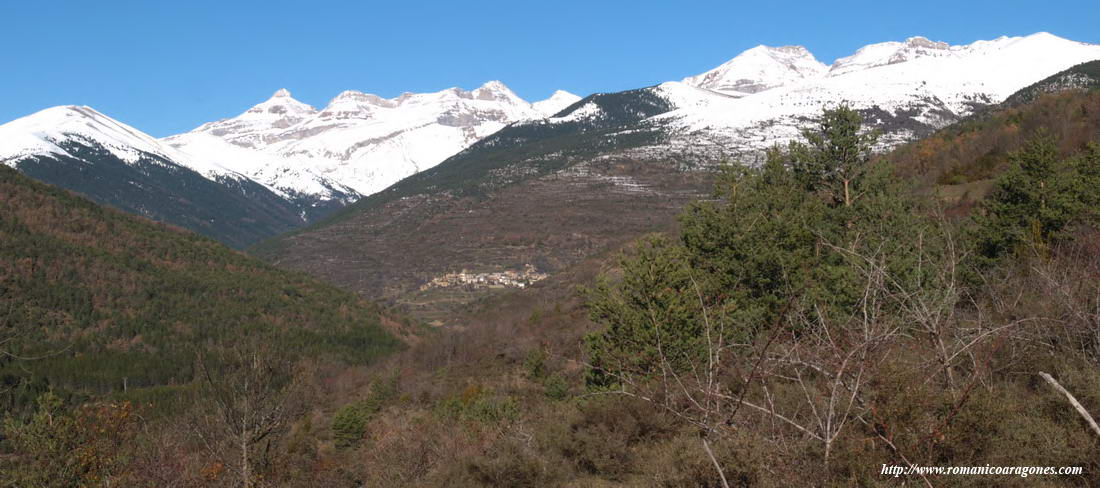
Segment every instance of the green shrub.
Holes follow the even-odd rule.
[[[545,389],[545,393],[547,397],[553,400],[563,400],[569,396],[569,385],[565,377],[558,373],[554,373],[548,377],[542,382]]]
[[[366,427],[374,413],[364,402],[356,402],[340,408],[333,417],[332,427],[337,446],[343,448],[353,447],[361,440],[366,431]]]
[[[355,446],[362,438],[370,421],[397,392],[397,377],[394,375],[387,378],[376,381],[371,385],[370,393],[366,399],[343,406],[335,414],[333,418],[332,427],[338,448],[347,448]]]
[[[541,349],[533,349],[528,354],[523,364],[524,370],[530,379],[537,380],[544,378],[546,374],[546,364],[545,366],[546,353]]]
[[[435,409],[437,415],[446,418],[493,423],[514,420],[519,416],[518,405],[513,397],[496,397],[489,392],[477,385],[469,385],[460,394],[452,395],[440,402]]]

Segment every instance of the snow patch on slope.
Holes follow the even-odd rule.
[[[359,196],[354,190],[316,174],[306,168],[296,168],[288,165],[281,159],[268,156],[262,153],[232,144],[216,136],[205,133],[187,133],[163,139],[164,142],[178,151],[178,163],[196,170],[212,179],[223,175],[227,172],[246,176],[285,198],[292,199],[302,194],[316,196],[323,200],[338,199],[346,204],[351,203]],[[204,166],[215,168],[223,168],[222,172],[212,170],[204,172],[197,169]],[[223,169],[231,166],[236,169],[232,171]]]

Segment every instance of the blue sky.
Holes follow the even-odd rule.
[[[955,44],[1044,31],[1078,41],[1100,43],[1100,1],[1049,1],[783,2],[522,1],[503,2],[349,1],[98,1],[0,0],[0,123],[61,103],[87,105],[158,137],[185,131],[207,121],[233,116],[284,87],[304,102],[320,107],[342,90],[353,89],[391,97],[406,91],[434,91],[453,86],[472,88],[496,78],[532,102],[560,88],[582,95],[645,86],[703,72],[756,45],[802,44],[826,64],[866,44],[921,35]]]

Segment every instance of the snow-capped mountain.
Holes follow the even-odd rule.
[[[334,210],[404,179],[408,182],[393,195],[444,190],[444,182],[465,182],[461,188],[497,188],[532,175],[557,171],[609,157],[635,157],[639,161],[673,161],[682,167],[697,167],[725,159],[751,162],[763,149],[795,139],[826,107],[846,103],[863,113],[867,122],[883,131],[883,149],[919,137],[972,113],[976,108],[1000,103],[1013,92],[1078,63],[1100,59],[1100,47],[1040,33],[1024,37],[1007,37],[955,46],[918,37],[866,46],[826,67],[804,48],[758,46],[703,74],[636,90],[580,97],[560,91],[545,100],[529,104],[500,82],[489,82],[474,90],[452,88],[432,93],[407,93],[391,99],[356,91],[344,91],[319,110],[295,99],[285,89],[234,118],[204,124],[190,132],[158,140],[87,107],[69,106],[51,108],[0,126],[0,163],[114,206],[203,232],[239,247],[313,221]],[[543,138],[552,142],[530,146]]]
[[[544,100],[532,103],[532,107],[540,114],[545,117],[552,116],[571,105],[581,100],[580,96],[561,90],[557,90],[548,98]]]
[[[343,194],[371,195],[403,178],[432,167],[478,140],[514,122],[542,118],[557,112],[581,98],[563,91],[555,92],[549,99],[531,104],[522,99],[499,81],[491,81],[474,90],[452,88],[433,93],[406,93],[390,99],[356,91],[344,91],[319,110],[293,99],[287,90],[279,90],[271,98],[236,117],[202,125],[191,132],[165,138],[164,142],[181,151],[209,161],[217,161],[270,187],[286,192],[330,198],[335,187]]]
[[[839,59],[827,68],[802,47],[752,48],[712,71],[677,82],[666,82],[652,89],[675,108],[648,121],[663,126],[671,134],[671,146],[708,144],[725,153],[756,153],[771,146],[798,137],[801,129],[825,107],[846,103],[863,112],[868,122],[884,130],[883,147],[895,145],[931,132],[973,112],[976,107],[998,103],[1017,90],[1078,63],[1100,58],[1100,46],[1067,40],[1045,32],[1023,37],[1007,37],[955,46],[917,36],[902,42],[887,42],[865,46],[852,55]]]
[[[403,299],[416,296],[424,283],[462,263],[508,270],[537,260],[551,274],[647,233],[669,229],[686,202],[711,196],[713,172],[701,171],[723,161],[753,163],[761,150],[794,138],[820,116],[822,108],[846,102],[860,110],[868,123],[885,131],[884,146],[908,140],[949,123],[979,107],[999,103],[1015,91],[1086,60],[1100,59],[1100,46],[1077,43],[1045,34],[951,46],[920,39],[869,46],[829,67],[816,62],[803,48],[753,49],[716,70],[678,82],[625,91],[591,95],[548,118],[512,123],[431,169],[405,179],[348,209],[339,221],[324,222],[302,232],[280,237],[256,251],[279,265],[306,271],[369,296]]]
[[[59,106],[46,109],[0,126],[0,163],[17,169],[37,179],[81,193],[93,200],[154,219],[185,227],[240,247],[305,224],[314,211],[210,159],[200,158],[179,151],[136,129],[86,106]]]
[[[775,87],[792,84],[808,79],[821,78],[830,68],[819,61],[806,48],[799,46],[770,47],[761,45],[748,50],[716,68],[696,76],[685,78],[682,82],[687,85],[719,92],[738,97],[745,96]]]
[[[132,164],[147,154],[171,160],[174,151],[141,131],[110,118],[87,106],[58,106],[45,109],[31,115],[20,118],[0,126],[0,162],[13,167],[22,157],[52,155],[71,156],[72,147],[67,147],[74,143],[98,146],[120,160]]]

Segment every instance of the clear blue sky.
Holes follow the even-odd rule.
[[[746,2],[544,1],[327,1],[92,1],[0,0],[0,123],[61,103],[87,105],[158,137],[185,131],[205,122],[238,114],[285,86],[300,100],[320,107],[342,90],[354,89],[391,97],[406,91],[434,91],[453,86],[472,88],[496,78],[532,102],[560,88],[582,95],[645,86],[703,72],[756,45],[802,44],[827,64],[865,44],[919,35],[956,44],[1044,30],[1073,40],[1100,43],[1099,1],[968,1]]]

